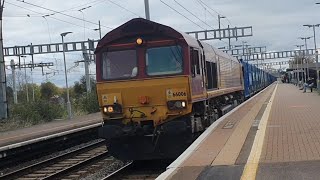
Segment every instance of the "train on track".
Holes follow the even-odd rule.
[[[137,17],[127,22],[106,34],[99,42],[96,48],[96,64],[97,92],[103,118],[103,125],[99,130],[100,136],[106,139],[109,153],[120,159],[138,160],[176,158],[209,126],[220,117],[242,102],[253,94],[261,90],[277,79],[273,76],[255,66],[237,59],[217,49],[186,34],[164,25]]]

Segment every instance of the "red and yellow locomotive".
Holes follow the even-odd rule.
[[[170,27],[144,19],[138,18],[131,20],[110,32],[100,40],[96,49],[97,91],[104,123],[99,132],[101,137],[107,139],[109,153],[120,159],[135,159],[175,158],[202,132],[213,122],[243,100],[243,90],[242,67],[238,60],[184,33],[177,31]]]

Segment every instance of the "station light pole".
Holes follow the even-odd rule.
[[[71,106],[69,92],[68,84],[67,71],[66,65],[65,50],[64,37],[68,34],[73,32],[65,32],[60,34],[62,38],[63,54],[64,63],[65,75],[65,79],[67,94],[67,107],[68,115],[68,119],[71,119],[72,116],[71,111]]]
[[[309,39],[313,37],[311,36],[307,37],[300,37],[301,40],[304,40],[305,44],[306,51],[305,55],[306,67],[307,73],[305,73],[305,82],[307,82],[307,80],[309,77],[309,64],[307,58],[308,54],[307,43],[308,38]]]
[[[316,42],[316,34],[315,27],[319,27],[320,25],[320,24],[314,24],[312,25],[302,25],[310,28],[312,27],[313,29],[314,37],[313,35],[314,39],[314,45],[315,53],[316,67],[317,87],[318,93],[320,90],[319,74],[318,59],[318,52]]]
[[[298,76],[297,80],[300,81],[300,71],[301,69],[302,71],[303,64],[303,60],[301,59],[301,64],[300,70],[299,70],[297,76],[298,74]],[[294,45],[299,48],[299,58],[301,58],[301,51],[303,46],[305,45]],[[297,69],[298,71],[298,66],[299,62],[298,64],[298,58],[296,64],[297,62]]]

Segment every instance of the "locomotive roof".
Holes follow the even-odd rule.
[[[99,51],[104,45],[112,42],[116,40],[124,37],[128,37],[151,34],[156,34],[169,37],[176,39],[183,39],[189,46],[201,48],[197,40],[186,33],[180,32],[168,26],[151,21],[141,18],[136,18],[127,22],[113,30],[107,33],[99,42],[97,46],[96,51]]]
[[[201,41],[202,46],[209,51],[205,53],[210,53],[210,51],[216,55],[223,57],[227,59],[230,59],[236,62],[238,62],[240,61],[231,55],[222,51],[223,50],[220,50],[207,43]]]
[[[222,51],[223,50],[220,50],[212,46],[211,46],[213,50],[214,50],[216,54],[225,58],[230,59],[234,61],[238,62],[240,61],[231,55]]]
[[[230,55],[206,43],[199,41],[193,37],[183,32],[174,29],[168,26],[161,24],[142,18],[134,18],[109,32],[100,40],[97,46],[96,51],[97,52],[106,44],[112,43],[114,41],[124,37],[128,37],[144,35],[148,35],[148,34],[164,36],[176,39],[181,39],[185,41],[188,45],[192,47],[201,48],[200,46],[210,46],[215,54],[235,61],[239,62],[237,59]]]

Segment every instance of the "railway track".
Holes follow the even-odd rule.
[[[114,172],[103,178],[103,180],[128,180],[132,179],[137,180],[153,180],[157,178],[161,173],[165,171],[167,166],[172,162],[170,161],[165,161],[157,160],[159,161],[153,160],[155,161],[143,161],[133,162],[129,163],[118,170]]]
[[[91,168],[86,168],[84,171],[82,168],[87,166],[90,167],[95,167],[107,161],[112,161],[107,152],[104,139],[102,140],[85,146],[79,149],[71,151],[67,153],[57,156],[53,158],[47,159],[9,173],[0,176],[0,179],[58,179],[62,177],[66,179],[76,179],[80,177],[80,176],[89,172]],[[98,162],[90,166],[88,166],[94,162]]]
[[[49,156],[52,154],[76,147],[82,144],[89,144],[98,139],[99,139],[97,132],[98,128],[95,123],[94,125],[83,127],[62,132],[48,135],[33,139],[4,146],[5,147],[0,147],[0,175],[3,173],[7,173],[11,168],[16,169],[15,166],[23,164],[29,164],[36,159],[40,159],[44,157]]]

